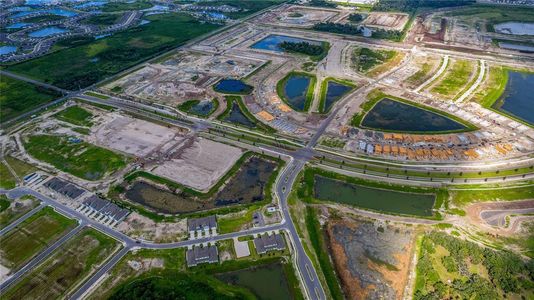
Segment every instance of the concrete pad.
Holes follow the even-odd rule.
[[[250,251],[248,243],[248,241],[239,241],[238,238],[233,238],[235,252],[236,254],[237,259],[238,258],[250,256]]]
[[[140,157],[144,157],[155,150],[163,148],[168,144],[174,144],[182,140],[183,135],[177,130],[146,121],[116,114],[112,114],[109,121],[103,122],[101,126],[97,128],[91,138],[97,144],[126,153]]]
[[[165,162],[154,169],[150,172],[169,179],[200,191],[208,190],[212,186],[232,167],[241,156],[243,151],[238,148],[199,137],[191,146],[187,148],[177,157]]]

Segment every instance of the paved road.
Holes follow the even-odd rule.
[[[30,271],[47,258],[53,252],[62,245],[68,240],[75,235],[81,231],[86,224],[82,221],[78,226],[62,237],[49,247],[45,250],[41,252],[36,256],[28,263],[23,267],[0,284],[0,293],[2,293],[9,287],[13,284],[20,280],[25,273]]]

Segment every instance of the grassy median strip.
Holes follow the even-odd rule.
[[[0,258],[2,265],[14,271],[19,269],[33,257],[64,235],[71,229],[75,227],[76,221],[63,216],[56,212],[50,207],[45,207],[0,238],[0,247],[1,253]]]

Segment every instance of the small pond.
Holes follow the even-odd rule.
[[[534,35],[534,23],[514,22],[504,22],[506,23],[502,23],[494,25],[494,28],[496,32],[504,34],[519,35]]]
[[[341,98],[352,89],[352,87],[347,85],[342,84],[334,81],[328,81],[327,89],[325,97],[323,112],[328,112],[336,101],[337,101]]]
[[[46,27],[29,33],[28,36],[34,38],[46,37],[57,34],[63,33],[69,31],[66,29],[55,26],[49,26],[51,27]]]
[[[282,266],[281,263],[276,263],[272,264],[264,265],[215,275],[216,278],[226,283],[231,285],[243,287],[249,290],[260,300],[276,300],[291,299],[292,297],[287,279]]]
[[[234,101],[233,100],[230,113],[223,119],[224,121],[241,125],[251,128],[255,128],[257,126],[256,125],[253,121],[246,117],[246,116],[242,111],[238,104]]]
[[[215,104],[213,101],[209,100],[205,100],[199,102],[191,107],[188,112],[201,116],[207,116],[211,114],[213,109],[215,108]]]
[[[308,91],[310,87],[311,76],[292,74],[285,81],[283,87],[283,98],[287,101],[289,106],[295,110],[299,111],[303,111],[306,106],[306,98]]]
[[[215,91],[222,93],[231,94],[249,94],[253,91],[253,87],[249,85],[240,80],[234,79],[223,79],[218,82],[214,87]]]
[[[295,37],[281,35],[277,35],[273,34],[268,36],[252,45],[251,48],[255,49],[268,50],[278,52],[284,52],[284,50],[278,46],[283,42],[291,42],[295,43],[302,42],[307,42],[311,44],[320,45],[322,42],[312,40]]]
[[[519,72],[511,71],[510,70],[507,85],[503,94],[498,101],[495,102],[492,107],[498,110],[503,111],[519,118],[529,123],[534,125],[534,97],[532,96],[534,83],[534,74],[527,74]]]
[[[17,51],[17,47],[16,46],[12,46],[6,45],[8,46],[0,46],[0,55],[3,55],[12,53]]]
[[[435,194],[425,194],[407,193],[389,190],[385,190],[357,185],[325,177],[319,175],[315,175],[314,180],[314,197],[319,200],[330,201],[388,213],[413,215],[422,216],[432,216],[432,209],[435,199]]]
[[[377,103],[364,117],[361,124],[364,127],[379,130],[402,132],[429,132],[452,131],[458,131],[466,128],[465,126],[449,118],[433,112],[414,106],[386,98],[384,98]]]

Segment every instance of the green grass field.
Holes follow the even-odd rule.
[[[65,217],[56,212],[50,207],[45,207],[34,215],[29,218],[0,238],[0,246],[1,254],[0,258],[3,265],[13,270],[17,270],[35,255],[61,237],[69,230],[75,227],[76,221]]]
[[[534,188],[531,184],[527,186],[524,186],[507,188],[485,189],[476,190],[472,189],[460,190],[451,190],[450,193],[452,202],[456,205],[461,207],[474,202],[489,201],[507,201],[531,199],[534,199]]]
[[[26,137],[24,145],[28,153],[37,159],[48,163],[63,171],[87,180],[97,180],[102,178],[107,174],[112,173],[126,166],[127,158],[122,155],[118,154],[106,149],[95,146],[86,142],[75,142],[69,141],[68,136],[38,135]]]
[[[24,19],[24,22],[29,23],[33,23],[48,22],[57,21],[65,19],[65,17],[63,16],[55,15],[51,14],[49,15],[42,15],[28,18]]]
[[[11,168],[14,170],[15,174],[19,177],[23,177],[34,172],[38,170],[38,168],[34,167],[34,166],[27,163],[11,156],[5,156],[4,158]]]
[[[7,197],[4,195],[0,195],[0,200],[2,203],[2,209],[7,205],[7,207],[0,211],[0,229],[5,227],[34,208],[38,205],[38,201],[32,196],[25,196],[19,199],[15,200],[7,200]],[[14,204],[14,201],[19,202],[19,206]]]
[[[49,102],[61,96],[58,92],[42,88],[26,82],[11,78],[7,76],[0,76],[0,90],[2,91],[0,94],[0,120],[4,122]]]
[[[4,162],[0,162],[0,187],[6,189],[11,189],[15,187],[16,185],[16,181],[6,165],[5,166]]]
[[[441,81],[439,81],[433,88],[432,86],[431,92],[447,98],[447,99],[451,99],[461,91],[466,85],[469,81],[471,75],[475,70],[473,62],[466,60],[455,60],[449,67]]]
[[[78,106],[71,106],[67,108],[54,115],[54,117],[58,119],[75,125],[82,126],[90,127],[94,124],[89,120],[94,116],[90,112]]]
[[[398,56],[398,52],[391,50],[374,50],[367,48],[361,48],[359,47],[354,49],[351,57],[352,67],[357,71],[363,73],[369,73],[369,75],[376,75],[382,72],[383,68],[377,69],[382,65],[386,64],[394,60],[394,58]]]
[[[118,245],[117,241],[93,229],[86,229],[79,234],[60,247],[54,254],[41,265],[26,276],[17,284],[5,293],[2,299],[53,299],[62,298],[72,292],[72,288],[87,276],[95,272],[95,268],[99,265],[110,255],[111,255]]]
[[[473,93],[471,100],[479,103],[484,107],[488,108],[492,106],[499,98],[503,93],[506,87],[508,80],[508,73],[505,67],[498,66],[491,66],[483,84]]]
[[[119,19],[121,16],[121,14],[100,14],[98,15],[93,15],[85,19],[83,19],[81,23],[85,24],[98,25],[102,27],[104,27],[115,24]]]
[[[120,11],[135,10],[139,10],[146,9],[152,7],[152,5],[150,1],[145,0],[142,0],[138,1],[134,1],[131,3],[116,1],[118,2],[110,2],[103,6],[102,9],[103,12],[115,12]]]
[[[175,13],[151,15],[145,18],[151,22],[142,26],[132,28],[98,40],[90,39],[84,39],[69,48],[60,50],[35,59],[8,67],[8,70],[26,75],[51,84],[67,89],[79,89],[90,85],[163,52],[173,49],[191,39],[211,31],[219,27],[218,25],[200,23],[188,15]]]

